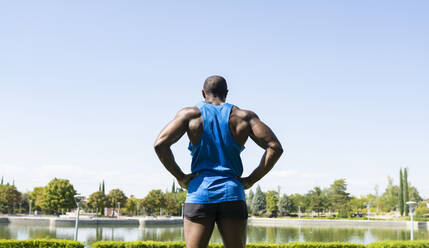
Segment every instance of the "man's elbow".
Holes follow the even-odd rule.
[[[163,143],[162,140],[157,140],[154,145],[154,149],[157,154],[160,154],[167,146],[164,141]]]
[[[270,146],[270,147],[279,158],[283,153],[284,151],[280,143],[276,143]]]

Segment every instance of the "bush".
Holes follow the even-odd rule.
[[[367,248],[414,248],[429,248],[429,241],[376,241],[378,242],[374,242],[368,245]]]
[[[24,240],[17,240],[9,239],[7,240],[0,240],[0,248],[84,248],[84,244],[82,242],[66,240],[50,239],[46,239]]]
[[[365,246],[361,244],[350,243],[340,242],[306,242],[300,243],[296,242],[296,243],[281,244],[263,243],[250,243],[245,246],[248,248],[365,248]],[[184,242],[168,242],[146,241],[127,242],[121,241],[101,241],[93,244],[91,248],[184,248],[186,247]],[[221,248],[224,246],[222,244],[210,243],[208,248]]]

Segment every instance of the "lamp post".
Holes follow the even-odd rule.
[[[80,195],[76,195],[74,196],[75,200],[75,201],[77,205],[77,209],[75,225],[75,233],[74,240],[77,241],[78,237],[78,228],[80,212],[80,205],[82,201],[82,200],[84,197]]]
[[[413,201],[409,201],[405,203],[409,206],[409,207],[411,218],[411,240],[414,240],[414,229],[413,216],[417,206],[417,203]]]
[[[118,203],[118,220],[120,217],[120,207],[121,203],[119,201]]]
[[[31,215],[32,211],[32,204],[33,200],[30,200],[29,209],[29,215]]]
[[[300,220],[301,218],[301,209],[299,205],[298,207],[298,214]]]
[[[368,202],[367,207],[367,219],[370,220],[370,202]]]

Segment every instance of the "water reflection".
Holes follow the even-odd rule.
[[[366,244],[378,240],[410,240],[410,231],[403,229],[389,229],[371,228],[367,229],[355,228],[334,228],[312,227],[264,227],[248,226],[248,242],[263,242],[286,243],[294,241],[320,241],[324,242],[335,241],[345,241],[362,243]],[[81,226],[79,229],[79,240],[84,242],[88,245],[101,240],[111,240],[134,241],[136,240],[183,241],[183,226],[179,225],[161,225],[141,227],[133,226],[100,225],[98,226]],[[24,239],[47,238],[73,239],[74,233],[74,226],[50,226],[47,224],[37,224],[19,223],[15,224],[0,223],[0,239]],[[429,231],[421,230],[415,232],[416,239],[429,239]],[[215,227],[211,242],[221,242],[222,240],[218,231]]]

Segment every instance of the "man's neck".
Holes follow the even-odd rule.
[[[210,97],[206,97],[205,100],[205,102],[215,105],[221,105],[225,103],[225,99],[222,99],[218,97],[208,96]]]

